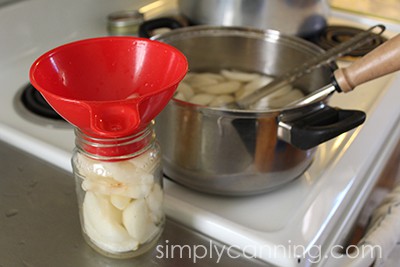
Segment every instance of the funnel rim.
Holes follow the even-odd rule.
[[[181,75],[180,74],[169,83],[168,83],[162,88],[157,89],[152,91],[147,94],[132,98],[132,100],[142,100],[160,92],[165,88],[170,87],[180,82],[188,72],[188,64],[186,56],[178,49],[169,44],[158,41],[140,37],[128,36],[104,36],[100,37],[96,37],[83,39],[63,44],[56,47],[44,53],[37,58],[32,64],[29,71],[29,78],[32,85],[38,90],[52,96],[66,101],[73,102],[79,102],[84,99],[72,99],[52,92],[40,86],[36,79],[34,74],[37,69],[38,65],[45,59],[49,58],[56,54],[61,52],[61,48],[64,48],[78,46],[84,44],[95,43],[101,41],[112,41],[121,40],[138,41],[160,46],[165,48],[171,51],[180,58],[180,62],[184,64]],[[115,100],[83,100],[87,103],[93,104],[108,103],[116,103],[127,99],[117,99]]]

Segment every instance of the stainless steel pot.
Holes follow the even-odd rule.
[[[205,192],[226,195],[249,195],[268,191],[291,181],[302,174],[312,162],[314,146],[338,135],[362,123],[365,118],[365,113],[356,111],[344,111],[331,108],[325,104],[326,100],[292,109],[258,111],[242,110],[224,110],[199,106],[173,99],[156,120],[156,130],[163,152],[164,173],[172,179],[189,187]],[[188,57],[190,71],[218,71],[224,68],[229,68],[272,75],[277,75],[324,51],[301,39],[284,35],[272,30],[264,31],[241,28],[196,26],[176,30],[154,37],[154,39],[174,45]],[[296,82],[295,87],[303,90],[306,94],[321,87],[330,81],[331,74],[336,65],[327,65],[313,71]]]

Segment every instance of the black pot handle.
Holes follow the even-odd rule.
[[[158,18],[150,20],[148,20],[144,22],[139,26],[138,33],[139,37],[149,38],[153,36],[152,35],[151,32],[157,29],[164,28],[168,28],[172,30],[177,28],[181,28],[184,26],[177,20],[172,18],[168,18],[164,17],[166,18]]]
[[[311,114],[291,122],[279,122],[278,136],[285,141],[300,149],[305,150],[312,148],[360,125],[365,121],[366,115],[363,111],[353,110],[344,110],[327,106]]]

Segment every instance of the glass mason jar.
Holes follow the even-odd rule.
[[[129,258],[142,254],[154,246],[162,232],[164,227],[163,196],[160,151],[154,132],[154,123],[150,123],[144,130],[131,136],[116,139],[94,138],[84,134],[79,129],[75,129],[76,145],[72,159],[73,172],[75,177],[80,217],[84,238],[97,251],[107,256],[117,258]]]

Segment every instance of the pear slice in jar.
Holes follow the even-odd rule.
[[[122,195],[129,197],[136,198],[140,198],[144,197],[148,195],[154,182],[154,175],[137,167],[129,161],[124,161],[122,162],[106,162],[102,164],[109,174],[110,173],[113,178],[124,186],[126,192],[122,192]]]
[[[110,200],[114,207],[115,207],[120,210],[124,210],[128,205],[132,199],[132,198],[124,196],[116,195],[111,195],[110,198]]]
[[[115,195],[122,196],[130,198],[142,198],[148,195],[152,187],[152,183],[139,183],[135,184],[129,183],[125,183],[114,179],[110,177],[104,177],[93,175],[85,177],[82,183],[82,187],[84,191],[89,191],[107,195]],[[144,180],[152,180],[153,176],[150,178],[144,178]]]
[[[110,202],[109,197],[91,192],[86,192],[82,208],[83,212],[84,229],[89,238],[100,248],[109,252],[123,252],[135,250],[138,248],[139,242],[129,235],[128,231],[122,226],[122,212],[114,207]]]
[[[138,199],[132,201],[124,210],[122,214],[122,221],[124,226],[128,232],[130,236],[136,240],[138,240],[140,244],[142,244],[149,240],[153,239],[153,238],[160,230],[151,220],[150,212],[146,204],[144,199]]]

